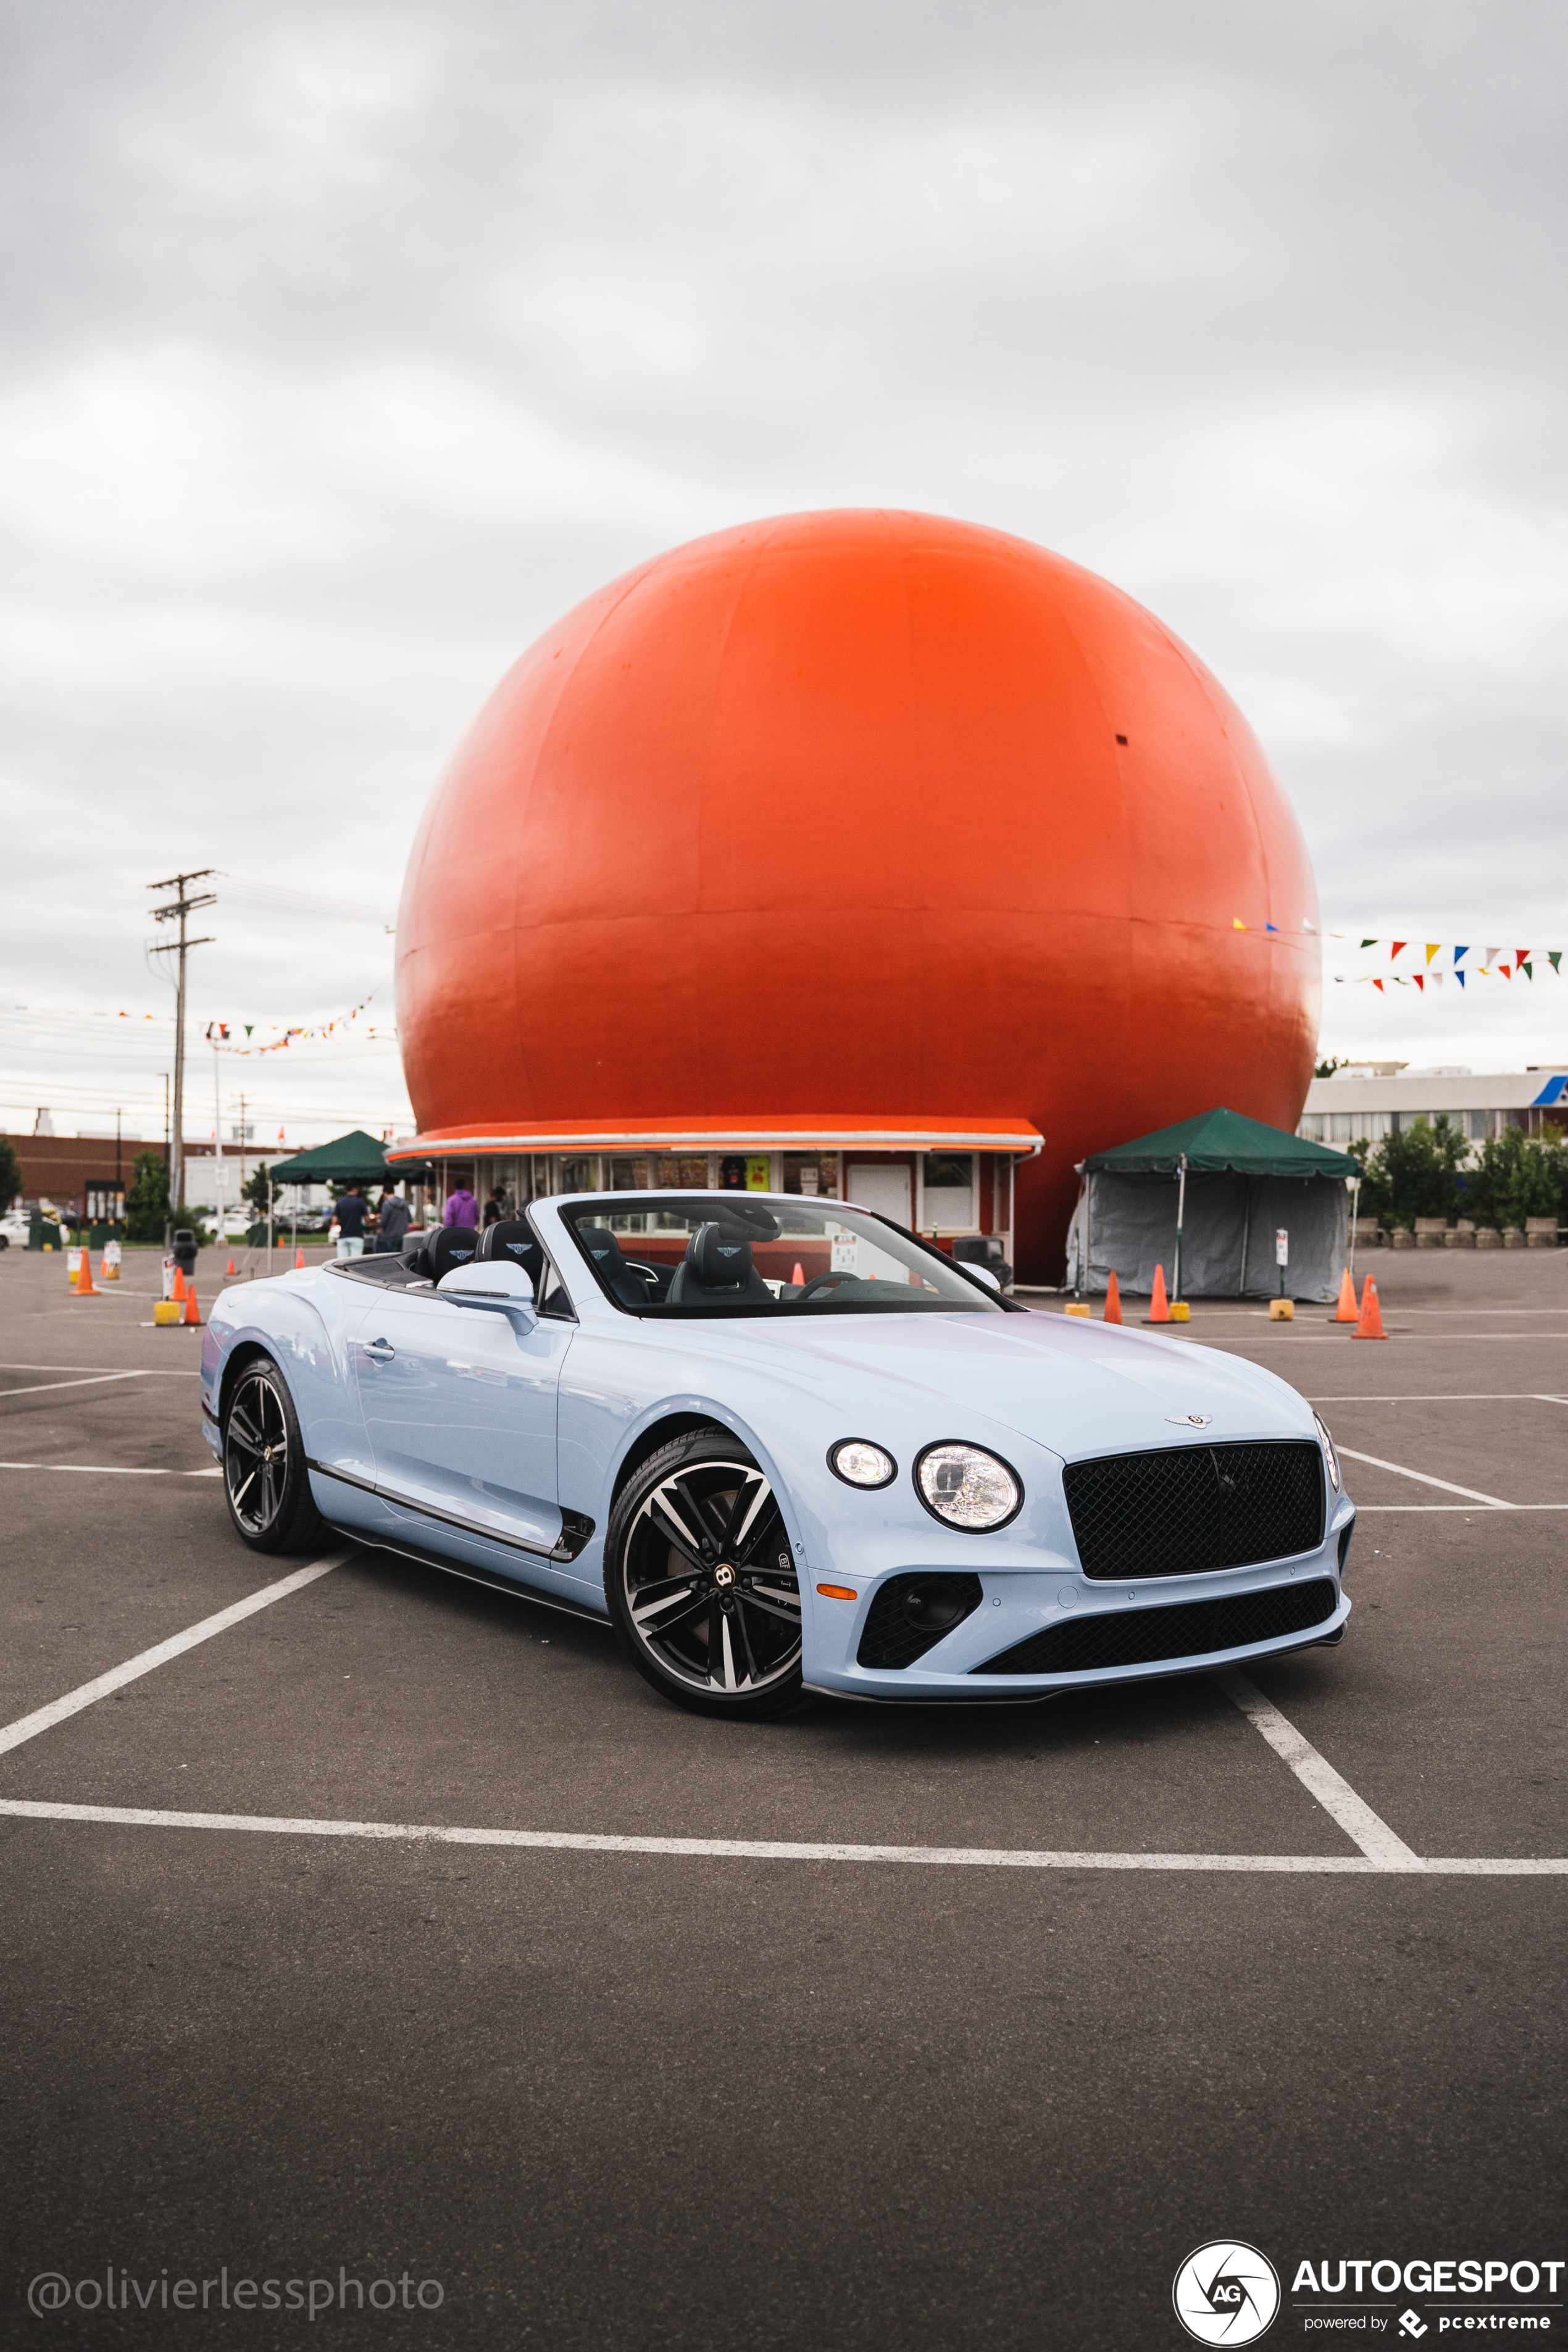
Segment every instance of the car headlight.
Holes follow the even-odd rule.
[[[1020,1479],[1002,1459],[980,1447],[955,1442],[941,1442],[924,1448],[913,1467],[916,1489],[927,1509],[946,1525],[967,1531],[986,1532],[1004,1526],[1016,1515],[1024,1500]]]
[[[837,1443],[830,1449],[827,1456],[829,1466],[837,1476],[854,1486],[865,1489],[885,1487],[896,1476],[897,1464],[886,1450],[869,1441],[851,1439]]]
[[[1337,1495],[1341,1490],[1341,1475],[1336,1453],[1329,1430],[1320,1415],[1314,1412],[1313,1419],[1324,1450],[1329,1475],[1333,1491]]]

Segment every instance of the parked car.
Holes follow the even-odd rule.
[[[325,1525],[489,1585],[611,1622],[635,1665],[668,1698],[710,1715],[782,1713],[807,1689],[881,1701],[1012,1702],[1340,1641],[1350,1612],[1342,1581],[1355,1517],[1328,1432],[1300,1395],[1268,1370],[1164,1336],[1028,1310],[1003,1297],[988,1267],[955,1260],[873,1213],[826,1201],[754,1193],[619,1193],[552,1198],[484,1233],[443,1228],[392,1255],[289,1273],[220,1294],[203,1339],[203,1420],[240,1540],[264,1553],[320,1544]]]
[[[30,1219],[25,1213],[12,1211],[0,1217],[0,1248],[14,1246],[26,1249],[28,1245],[30,1232]]]

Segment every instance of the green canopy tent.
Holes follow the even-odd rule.
[[[1337,1296],[1348,1240],[1347,1181],[1360,1177],[1354,1159],[1219,1107],[1191,1119],[1087,1157],[1080,1165],[1083,1185],[1067,1244],[1068,1276],[1085,1292],[1103,1295],[1113,1269],[1121,1285],[1140,1294],[1152,1290],[1155,1265],[1163,1265],[1173,1297],[1275,1296],[1281,1289],[1275,1236],[1282,1229],[1288,1236],[1284,1289],[1297,1299],[1331,1301]]]
[[[416,1177],[425,1171],[405,1168],[388,1169],[384,1146],[363,1130],[353,1130],[333,1140],[269,1165],[274,1182],[284,1184],[331,1183],[395,1183],[410,1175]]]

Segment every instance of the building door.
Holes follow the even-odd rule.
[[[908,1230],[912,1224],[912,1171],[907,1164],[850,1163],[846,1173],[846,1199],[884,1216]]]

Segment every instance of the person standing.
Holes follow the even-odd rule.
[[[411,1223],[411,1211],[408,1203],[395,1193],[391,1187],[384,1187],[379,1206],[375,1248],[378,1253],[398,1253]]]
[[[334,1223],[337,1234],[337,1255],[340,1260],[357,1258],[363,1254],[367,1205],[355,1182],[351,1182],[349,1189],[337,1202],[334,1213]]]
[[[477,1229],[479,1222],[477,1198],[465,1183],[458,1186],[447,1199],[443,1214],[443,1225],[449,1227],[463,1227]]]

